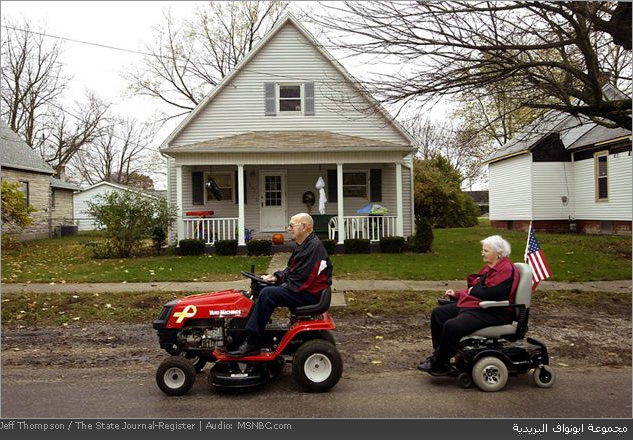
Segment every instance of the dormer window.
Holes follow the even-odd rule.
[[[279,112],[301,112],[302,108],[301,85],[279,85]]]

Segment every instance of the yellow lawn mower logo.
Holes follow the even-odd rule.
[[[197,312],[197,308],[196,307],[192,305],[187,305],[181,312],[177,312],[173,315],[178,318],[176,322],[176,323],[180,323],[186,318],[190,318],[195,316]]]

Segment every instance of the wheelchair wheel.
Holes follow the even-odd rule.
[[[552,387],[556,377],[555,371],[548,365],[544,365],[541,367],[534,369],[533,376],[534,383],[541,388],[548,388]]]
[[[508,371],[506,366],[502,360],[493,356],[489,356],[481,359],[476,362],[472,370],[472,378],[476,385],[482,390],[488,392],[494,392],[502,389],[506,384],[508,377]]]
[[[457,380],[460,387],[466,389],[471,387],[473,383],[473,382],[472,378],[470,374],[465,372],[461,372],[458,376]]]

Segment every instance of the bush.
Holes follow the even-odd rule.
[[[3,226],[8,226],[13,232],[18,232],[30,225],[32,221],[30,214],[36,211],[31,205],[27,206],[24,193],[20,190],[21,182],[9,182],[3,180],[1,184],[1,218]]]
[[[160,252],[166,239],[167,235],[165,230],[159,226],[155,226],[152,230],[152,239],[156,248],[157,251]]]
[[[366,239],[345,239],[344,242],[345,254],[370,254],[370,240]]]
[[[166,231],[175,218],[175,208],[169,207],[166,200],[150,198],[136,191],[114,191],[104,195],[98,196],[95,202],[89,201],[87,213],[96,220],[97,224],[105,228],[107,237],[113,249],[115,257],[128,257],[134,248],[140,246],[143,238],[152,235],[156,227],[162,229],[166,237]]]
[[[179,255],[202,255],[205,250],[205,241],[200,239],[184,239],[179,241]]]
[[[414,191],[415,213],[416,219],[425,218],[430,222],[432,227],[440,228],[451,227],[467,227],[476,226],[479,209],[472,198],[462,192],[460,188],[462,181],[462,175],[450,163],[447,159],[438,156],[430,159],[414,161],[415,178]]]
[[[217,240],[214,245],[215,249],[217,255],[229,255],[233,256],[237,254],[238,240]]]
[[[114,255],[114,251],[109,241],[93,241],[91,242],[86,242],[81,244],[90,252],[92,258],[99,259],[103,259],[112,258]]]
[[[329,256],[335,254],[336,250],[336,243],[338,243],[334,240],[328,239],[325,239],[321,240],[321,241]]]
[[[272,242],[271,240],[250,240],[246,244],[248,251],[248,256],[266,255],[266,256],[271,254],[271,250]]]
[[[430,223],[426,218],[416,219],[416,234],[412,238],[412,243],[409,244],[409,249],[414,252],[423,253],[430,252],[432,248],[432,243],[434,238],[432,228]]]
[[[383,237],[380,241],[380,248],[381,252],[386,253],[403,253],[406,248],[405,240],[403,237],[399,237],[393,236],[395,237]]]

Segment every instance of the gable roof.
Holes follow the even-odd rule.
[[[163,152],[221,152],[225,151],[238,152],[258,152],[264,150],[274,151],[288,149],[308,151],[309,150],[325,151],[329,149],[336,149],[342,147],[350,147],[359,149],[380,147],[382,149],[411,150],[411,146],[397,144],[390,142],[371,139],[326,131],[308,130],[299,130],[295,131],[259,131],[246,133],[185,145],[166,148]]]
[[[0,165],[3,167],[23,170],[48,174],[54,174],[53,170],[42,158],[39,154],[35,151],[24,141],[2,120],[0,120]]]
[[[169,143],[175,139],[187,126],[231,81],[288,22],[294,25],[299,31],[335,68],[346,80],[364,96],[369,100],[373,107],[377,108],[384,117],[413,145],[414,142],[410,134],[385,110],[383,106],[379,103],[365,90],[360,86],[358,81],[353,78],[351,74],[324,48],[318,42],[306,28],[290,13],[282,17],[279,21],[246,55],[211,91],[179,124],[163,142],[160,147],[161,151],[169,146]]]
[[[151,194],[150,192],[142,190],[138,188],[126,185],[104,181],[97,183],[92,185],[78,190],[77,193],[82,193],[93,189],[102,186],[109,186],[121,190],[134,192],[157,200],[160,196],[155,194]]]
[[[53,177],[52,178],[51,176],[50,181],[51,187],[56,188],[72,190],[76,191],[81,189],[79,186]]]

